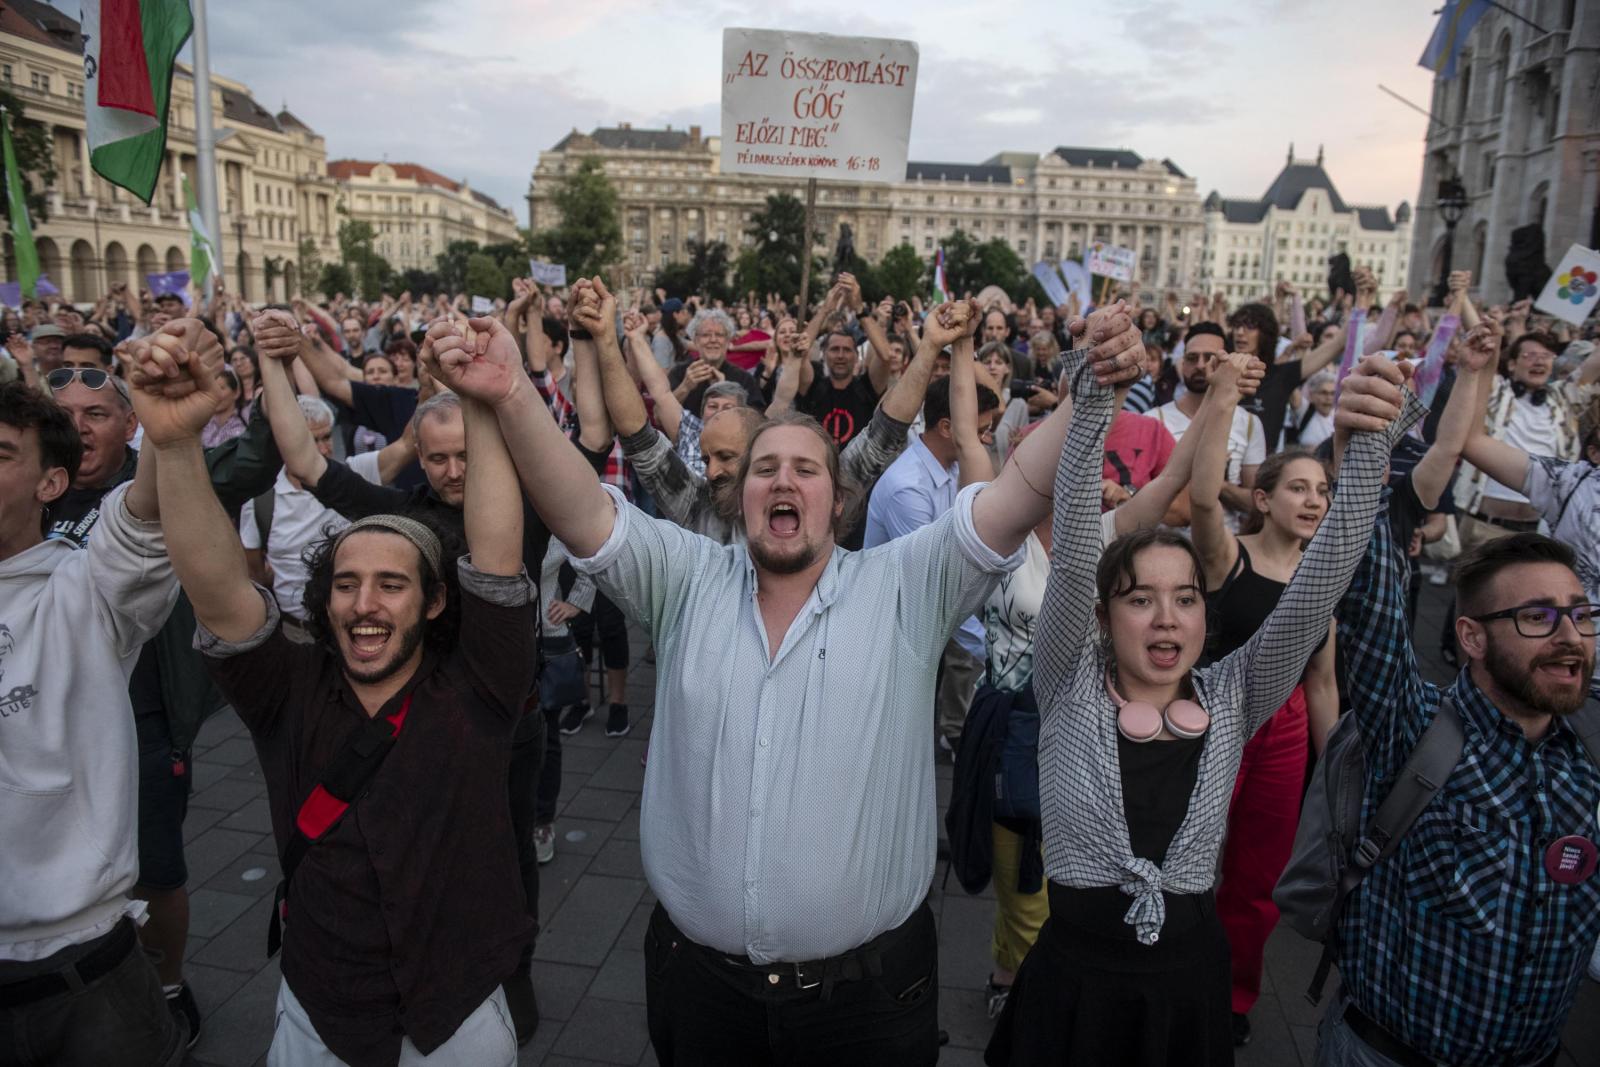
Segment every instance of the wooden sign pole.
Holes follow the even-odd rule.
[[[796,317],[799,322],[808,322],[810,315],[808,303],[811,268],[815,210],[817,195],[817,179],[813,177],[807,181],[804,211],[804,233],[801,254],[802,260],[801,264],[802,272],[798,303],[799,307]]]

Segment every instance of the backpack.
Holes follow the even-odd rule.
[[[1324,946],[1306,996],[1313,1005],[1319,1002],[1332,963],[1337,923],[1347,898],[1377,863],[1393,853],[1408,830],[1441,789],[1459,761],[1464,743],[1463,727],[1449,690],[1444,693],[1437,715],[1422,734],[1366,828],[1361,826],[1361,809],[1368,776],[1365,748],[1355,715],[1347,713],[1336,722],[1313,772],[1289,862],[1272,893],[1283,919],[1300,934]],[[1568,720],[1592,760],[1600,766],[1600,704],[1592,698]]]

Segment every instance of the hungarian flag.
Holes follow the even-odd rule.
[[[950,299],[946,283],[944,251],[942,247],[937,250],[934,263],[933,292],[930,301],[930,306],[941,304]]]
[[[194,283],[204,291],[211,278],[220,275],[220,267],[214,242],[206,227],[202,214],[197,205],[194,192],[185,174],[182,180],[191,235],[191,247],[189,271]]]
[[[92,169],[108,180],[150,203],[165,153],[168,115],[175,59],[192,32],[193,20],[187,0],[84,0],[81,21],[85,54],[85,106]]]
[[[15,257],[22,296],[34,299],[40,274],[39,261],[27,208],[25,190],[20,177],[11,136],[9,112],[0,107],[0,135],[3,139],[3,157],[8,209]]]

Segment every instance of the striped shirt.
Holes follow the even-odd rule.
[[[1105,687],[1107,664],[1095,631],[1096,569],[1101,552],[1100,498],[1104,439],[1113,416],[1113,392],[1078,372],[1081,356],[1067,367],[1075,382],[1074,415],[1055,479],[1052,569],[1037,628],[1034,684],[1041,711],[1039,764],[1046,872],[1051,881],[1077,888],[1118,886],[1132,899],[1126,918],[1144,944],[1154,944],[1165,919],[1164,893],[1201,893],[1213,888],[1229,803],[1245,742],[1282,705],[1300,679],[1311,654],[1326,635],[1328,621],[1361,556],[1375,514],[1392,440],[1423,412],[1414,401],[1387,434],[1356,434],[1347,451],[1339,494],[1275,609],[1250,641],[1225,659],[1190,674],[1197,699],[1211,714],[1194,793],[1162,865],[1133,854],[1125,814],[1117,741],[1116,710]]]
[[[932,708],[938,660],[956,625],[985,602],[1001,575],[1021,564],[1023,550],[1002,558],[981,541],[972,525],[972,503],[981,485],[962,491],[953,510],[912,534],[863,553],[835,548],[808,601],[771,657],[757,595],[757,571],[744,544],[726,546],[641,513],[607,485],[618,509],[613,533],[593,557],[573,564],[647,631],[658,650],[656,713],[642,799],[641,850],[648,884],[681,930],[695,942],[760,963],[815,960],[850,950],[904,922],[928,895],[937,850]]]
[[[1600,876],[1577,885],[1559,885],[1545,873],[1542,854],[1551,840],[1573,834],[1600,840],[1595,807],[1600,800],[1600,774],[1570,726],[1557,717],[1545,739],[1533,743],[1489,701],[1464,669],[1450,689],[1466,735],[1463,753],[1453,773],[1389,858],[1377,865],[1351,896],[1339,923],[1336,961],[1344,987],[1362,1011],[1423,1056],[1461,1067],[1540,1062],[1557,1044],[1600,929]],[[1338,612],[1340,646],[1346,655],[1351,710],[1361,726],[1369,775],[1363,801],[1363,820],[1370,820],[1394,776],[1436,714],[1444,690],[1421,680],[1407,621],[1408,568],[1387,523],[1381,520]]]
[[[700,448],[700,437],[704,426],[699,416],[684,410],[681,415],[676,449],[677,453],[691,472],[703,478],[705,474],[705,460]]]

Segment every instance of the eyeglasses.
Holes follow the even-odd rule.
[[[1589,603],[1562,608],[1551,606],[1526,605],[1471,617],[1474,621],[1485,622],[1501,619],[1512,619],[1519,635],[1530,638],[1540,638],[1549,636],[1555,632],[1562,618],[1570,618],[1579,636],[1594,637],[1597,633],[1597,623],[1596,614],[1600,606]]]
[[[123,399],[132,403],[126,382],[105,370],[94,368],[62,367],[51,371],[46,376],[46,381],[52,391],[61,390],[77,379],[88,389],[98,391],[110,383]]]

